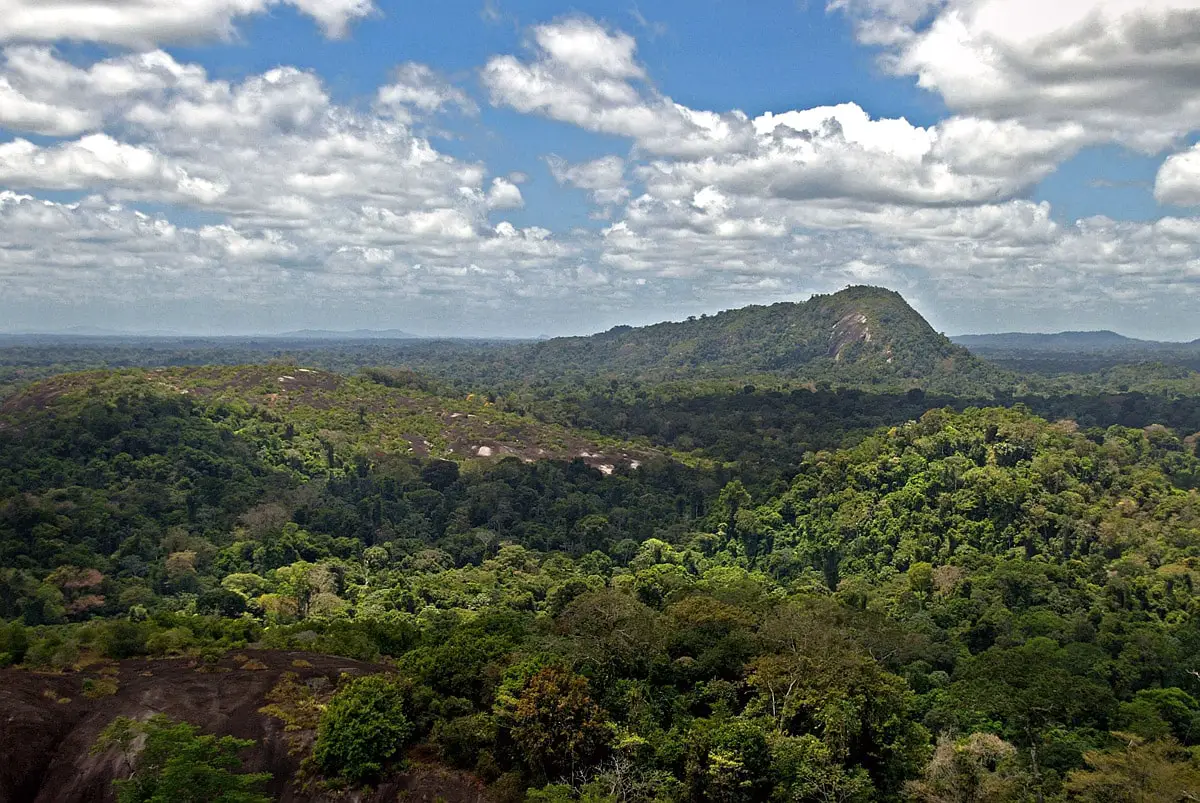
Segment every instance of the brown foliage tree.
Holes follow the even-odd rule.
[[[497,720],[517,748],[528,767],[545,778],[558,777],[596,759],[607,745],[610,729],[604,711],[591,699],[587,680],[564,669],[549,666],[533,674],[514,695],[501,695],[496,707]]]

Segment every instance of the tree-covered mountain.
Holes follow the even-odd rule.
[[[125,367],[145,368],[287,362],[348,374],[376,366],[403,367],[437,379],[463,396],[472,391],[518,393],[535,386],[539,395],[558,396],[563,389],[585,385],[602,386],[614,380],[654,385],[667,381],[690,383],[713,380],[759,385],[786,382],[796,387],[856,388],[872,392],[903,392],[913,388],[970,398],[1100,392],[1161,391],[1171,384],[1194,386],[1200,378],[1200,350],[1191,344],[1161,344],[1099,338],[1105,342],[1127,342],[1127,347],[1108,349],[974,347],[974,355],[938,334],[895,292],[858,286],[806,302],[744,308],[686,321],[642,327],[621,327],[593,336],[531,341],[239,338],[88,338],[0,336],[0,400],[30,381],[71,371]]]
[[[871,287],[852,287],[831,295],[818,295],[805,302],[746,307],[697,318],[642,327],[620,326],[590,337],[557,338],[512,349],[505,356],[512,368],[534,378],[573,375],[659,378],[683,376],[696,377],[738,374],[771,373],[853,382],[908,382],[944,380],[983,373],[981,365],[966,351],[935,331],[897,292]]]

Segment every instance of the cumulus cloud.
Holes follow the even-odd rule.
[[[489,209],[498,210],[518,209],[524,206],[524,199],[518,186],[506,178],[498,177],[493,179],[493,181],[487,195],[487,205]]]
[[[1154,190],[1155,197],[1160,203],[1187,206],[1200,206],[1200,145],[1188,150],[1168,157],[1161,167],[1157,175]]]
[[[185,200],[211,204],[225,192],[224,186],[192,176],[151,149],[121,143],[106,134],[93,134],[76,141],[42,148],[22,138],[0,145],[0,182],[12,187],[58,190],[85,190],[107,185],[141,193],[163,193],[177,196],[176,200]]]
[[[598,261],[614,276],[636,277],[646,287],[680,282],[700,293],[754,298],[869,279],[906,289],[935,288],[949,298],[977,298],[981,292],[1001,303],[1044,308],[1047,288],[1083,309],[1119,297],[1125,300],[1159,298],[1168,286],[1182,298],[1195,295],[1197,251],[1179,234],[1181,225],[1128,224],[1096,218],[1071,225],[1055,222],[1048,205],[1020,200],[1021,195],[1086,146],[1120,135],[1138,135],[1138,145],[1167,139],[1131,125],[1117,112],[1101,126],[1103,111],[1039,98],[1041,112],[1024,116],[1009,114],[1004,103],[1022,107],[1022,95],[1009,98],[980,72],[962,79],[982,101],[953,107],[958,112],[931,126],[872,116],[857,104],[779,111],[751,119],[740,113],[687,109],[654,90],[630,37],[586,20],[571,19],[533,29],[531,58],[498,57],[483,72],[493,103],[632,140],[631,160],[612,156],[574,166],[552,156],[547,163],[559,184],[617,195],[593,200],[621,207],[593,246]],[[968,4],[947,0],[848,0],[833,4],[856,17],[861,35],[886,48],[894,71],[906,71],[902,57]],[[1076,20],[1061,10],[1043,15],[1039,24],[1052,39]],[[1079,62],[1063,69],[1063,80],[1106,86],[1107,78],[1073,74]],[[697,134],[714,129],[687,124],[712,119],[724,125],[720,136]],[[944,57],[948,70],[959,58],[952,52]],[[645,190],[635,198],[629,189],[639,183]]]
[[[483,72],[493,103],[571,123],[585,129],[630,137],[637,152],[655,159],[641,174],[655,194],[688,195],[709,184],[736,195],[764,195],[794,199],[839,198],[918,204],[982,203],[1010,198],[1042,178],[1090,140],[1084,127],[1071,121],[1038,126],[959,115],[930,128],[915,126],[903,119],[874,119],[856,104],[768,113],[752,120],[739,111],[721,113],[684,107],[650,88],[644,68],[636,61],[636,42],[627,34],[611,31],[588,19],[574,18],[533,29],[535,60],[525,63],[510,55],[493,59]],[[590,186],[610,179],[614,163],[601,161],[586,168],[596,175],[550,163],[558,181],[608,195],[595,201],[603,206],[628,197],[623,182],[610,186]]]
[[[0,0],[0,41],[52,42],[62,40],[93,42],[148,49],[160,44],[186,42],[216,38],[231,38],[235,33],[235,21],[239,18],[266,12],[273,6],[287,5],[314,19],[328,36],[340,37],[346,34],[351,23],[374,12],[372,0],[193,0],[164,2],[160,0]]]
[[[799,290],[832,289],[866,280],[943,300],[943,317],[959,327],[979,326],[979,321],[952,312],[986,305],[993,314],[999,309],[1028,316],[1026,325],[1068,325],[1084,316],[1099,314],[1117,298],[1125,308],[1143,305],[1179,315],[1200,297],[1200,224],[1190,219],[1171,219],[1150,223],[1120,222],[1098,217],[1067,225],[1053,221],[1048,204],[1016,200],[997,204],[952,208],[875,205],[865,208],[733,199],[707,188],[690,199],[667,200],[642,197],[633,201],[625,217],[605,230],[601,262],[624,275],[643,277],[652,283],[685,282],[700,294],[730,297],[734,286],[749,300],[771,300]]]
[[[7,191],[0,202],[0,278],[13,305],[24,297],[95,300],[213,298],[241,304],[261,302],[273,292],[290,298],[335,299],[343,292],[368,292],[391,298],[455,292],[461,302],[493,303],[534,272],[555,272],[572,249],[543,229],[491,223],[488,216],[524,205],[515,179],[488,176],[484,165],[444,155],[404,121],[382,110],[334,104],[318,76],[286,66],[231,82],[211,79],[200,66],[180,63],[162,51],[106,58],[83,68],[69,63],[44,46],[11,48],[0,75],[28,99],[48,106],[76,108],[103,131],[44,145],[20,136],[0,145],[0,184],[14,189],[83,191],[88,197],[77,203],[57,203]],[[220,217],[220,223],[189,227],[171,222],[180,209]],[[137,211],[144,202],[168,205],[169,212],[152,214]],[[410,93],[405,101],[431,109],[437,102]],[[432,75],[409,68],[406,75]]]
[[[71,204],[46,201],[8,191],[0,193],[0,279],[6,287],[3,304],[15,308],[30,302],[118,304],[135,298],[140,306],[176,300],[235,306],[308,302],[339,303],[347,292],[381,305],[451,295],[460,307],[499,304],[526,286],[544,287],[552,276],[574,268],[563,267],[572,249],[556,241],[544,230],[502,224],[492,231],[480,227],[469,213],[459,210],[403,211],[383,209],[331,211],[331,219],[302,230],[279,229],[238,222],[189,228],[95,195]]]
[[[919,86],[939,94],[953,111],[994,119],[1019,119],[1038,128],[1072,122],[1085,126],[1096,141],[1113,141],[1154,153],[1200,125],[1200,97],[1193,91],[1200,73],[1200,0],[1062,0],[1050,4],[1033,0],[835,0],[829,5],[853,15],[863,42],[884,47],[884,65],[895,74],[916,76]]]
[[[52,136],[62,136],[76,134],[96,126],[97,117],[79,109],[32,100],[21,93],[6,78],[0,78],[0,126],[17,130]]]
[[[66,62],[44,47],[23,47],[10,52],[2,76],[35,102],[76,108],[106,130],[101,138],[85,140],[91,148],[38,149],[43,182],[58,174],[47,165],[74,162],[76,171],[99,161],[100,151],[119,161],[117,141],[136,149],[119,151],[129,158],[121,169],[127,173],[137,164],[136,155],[153,153],[163,163],[148,171],[158,178],[168,174],[175,182],[142,181],[143,200],[165,201],[190,192],[194,202],[207,209],[284,227],[302,226],[331,202],[356,202],[409,208],[456,207],[483,209],[485,171],[481,165],[449,158],[411,130],[405,121],[333,104],[316,74],[285,66],[233,82],[210,79],[200,66],[180,64],[162,50],[102,60],[85,69]],[[116,162],[110,183],[128,188],[133,177],[120,178]],[[21,186],[38,187],[36,176],[26,175]]]
[[[903,119],[873,119],[856,104],[764,115],[752,121],[758,137],[746,151],[715,159],[656,161],[643,173],[654,190],[668,195],[687,194],[702,186],[714,185],[737,195],[757,195],[798,200],[822,198],[934,205],[983,202],[1006,199],[1045,176],[1085,138],[1077,125],[1035,132],[1015,123],[998,124],[971,118],[954,118],[929,128],[915,126]]]
[[[694,111],[678,104],[647,85],[644,68],[636,61],[636,41],[628,34],[610,31],[588,18],[572,18],[536,27],[533,31],[534,60],[526,63],[513,56],[499,56],[489,61],[481,75],[494,103],[599,132],[631,137],[645,150],[662,155],[697,156],[741,148],[751,135],[745,115]]]

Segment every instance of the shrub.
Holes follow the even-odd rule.
[[[83,695],[90,699],[96,699],[111,696],[116,694],[119,688],[119,682],[116,678],[108,677],[103,677],[94,679],[84,679],[82,687]]]
[[[313,753],[314,761],[324,774],[345,779],[353,783],[362,783],[377,777],[387,763],[412,735],[413,727],[405,712],[405,688],[398,679],[381,675],[373,675],[352,680],[335,694],[321,717]]]
[[[99,637],[99,645],[102,652],[106,657],[119,660],[146,653],[147,632],[148,628],[141,624],[130,621],[120,620],[115,620],[105,624],[104,628]]]

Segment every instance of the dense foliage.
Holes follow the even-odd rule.
[[[9,662],[67,667],[90,651],[116,657],[255,645],[324,650],[361,658],[393,657],[410,687],[377,677],[354,682],[324,708],[313,758],[324,773],[357,782],[374,777],[415,737],[504,790],[543,785],[543,798],[603,792],[621,799],[889,799],[926,795],[972,772],[1016,801],[1028,794],[1062,795],[1120,764],[1116,731],[1134,732],[1174,774],[1191,772],[1186,748],[1200,737],[1200,640],[1194,590],[1200,553],[1200,465],[1194,447],[1163,427],[1085,429],[1011,409],[936,410],[841,448],[801,452],[786,478],[748,487],[721,468],[686,468],[665,458],[606,476],[580,461],[459,464],[350,451],[333,460],[293,460],[269,444],[282,427],[302,442],[320,421],[263,421],[248,411],[115,385],[116,396],[84,391],[56,404],[71,414],[18,416],[3,434],[3,617],[0,650]]]
[[[537,419],[626,439],[641,439],[675,453],[731,466],[746,483],[767,485],[779,478],[790,479],[807,453],[856,443],[880,429],[916,420],[931,409],[1021,405],[1048,420],[1070,419],[1083,428],[1140,427],[1156,422],[1183,434],[1200,433],[1200,406],[1195,397],[1178,392],[1148,394],[1139,391],[1048,396],[1000,394],[993,398],[965,398],[913,389],[903,393],[868,392],[855,388],[798,386],[769,377],[755,377],[740,382],[676,383],[657,385],[612,382],[567,389],[530,390],[500,396],[496,404],[504,409],[529,410]]]
[[[185,655],[202,659],[245,647],[323,652],[390,665],[320,693],[292,680],[280,683],[261,712],[312,734],[306,767],[330,784],[376,783],[405,766],[407,751],[478,776],[497,801],[1061,801],[1189,799],[1200,772],[1200,454],[1200,406],[1186,384],[1139,383],[1137,371],[1098,380],[1093,392],[1038,397],[976,386],[969,393],[836,387],[777,373],[668,383],[596,377],[577,386],[538,381],[471,395],[443,379],[390,367],[349,378],[273,363],[264,367],[115,371],[55,378],[15,394],[0,411],[0,665],[69,671],[96,658]],[[238,744],[159,721],[161,749],[130,753],[128,795],[205,777],[253,801],[255,778],[235,774]],[[736,314],[663,331],[722,336]],[[873,372],[889,344],[843,343]],[[827,297],[804,309],[759,308],[746,316],[831,314]],[[925,364],[916,356],[895,368],[915,379]],[[136,735],[127,722],[106,743]],[[1123,394],[1099,387],[1129,379]],[[889,313],[872,306],[867,327]]]

